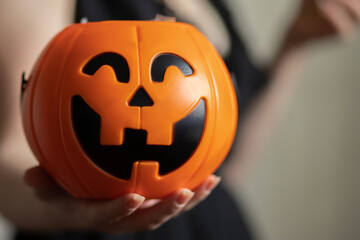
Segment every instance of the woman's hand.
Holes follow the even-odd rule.
[[[54,229],[89,230],[95,230],[110,233],[133,232],[147,230],[154,230],[166,222],[180,213],[188,210],[192,208],[208,196],[220,181],[220,178],[213,175],[209,177],[199,186],[193,192],[188,189],[181,189],[166,198],[162,200],[145,200],[145,198],[135,193],[130,193],[113,200],[87,200],[74,198],[59,187],[53,179],[40,167],[35,167],[26,171],[24,179],[26,183],[35,190],[37,197],[47,205],[52,211],[51,219],[55,219],[57,225]]]
[[[303,0],[302,5],[298,14],[293,24],[290,29],[288,39],[294,43],[299,44],[305,43],[309,41],[331,36],[338,35],[345,39],[349,38],[359,24],[360,20],[360,0]]]

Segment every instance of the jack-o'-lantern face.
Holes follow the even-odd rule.
[[[193,75],[194,71],[188,62],[174,54],[165,53],[155,57],[151,64],[150,79],[154,86],[149,85],[148,88],[162,88],[161,92],[155,90],[151,91],[155,96],[155,103],[141,84],[134,89],[130,89],[130,99],[119,98],[120,93],[114,90],[113,84],[107,91],[115,94],[102,96],[101,94],[90,95],[95,107],[90,107],[83,98],[89,98],[84,91],[83,96],[77,95],[72,98],[72,113],[74,129],[81,144],[89,159],[102,169],[112,175],[121,179],[130,179],[133,164],[140,161],[147,161],[159,166],[158,175],[165,175],[180,167],[190,158],[200,141],[204,127],[205,119],[205,102],[200,93],[187,101],[182,101],[181,92],[176,96],[172,96],[187,80],[190,88],[194,79],[189,80],[184,77]],[[100,68],[106,65],[111,67],[120,87],[124,83],[128,83],[130,77],[128,64],[121,55],[114,53],[103,53],[93,58],[83,67],[82,72],[90,76],[94,75]],[[168,75],[167,69],[171,66],[178,68],[175,75]],[[105,99],[109,102],[117,102],[107,108],[102,105]],[[183,94],[191,93],[190,89],[184,89]],[[168,82],[173,86],[160,86]],[[120,108],[124,109],[120,114],[116,114]],[[168,104],[175,99],[180,102]],[[97,114],[92,108],[100,109]],[[100,86],[102,80],[97,78],[93,81],[100,81]]]
[[[76,196],[92,198],[112,198],[128,192],[136,192],[151,198],[163,197],[181,187],[194,188],[218,167],[230,148],[236,128],[236,101],[230,78],[222,61],[214,49],[197,30],[186,24],[162,22],[117,22],[116,21],[73,25],[62,32],[51,42],[40,59],[32,74],[28,85],[24,95],[24,119],[25,129],[31,145],[41,164],[69,191]],[[30,125],[25,122],[27,117],[32,119]],[[38,144],[31,144],[34,140]]]

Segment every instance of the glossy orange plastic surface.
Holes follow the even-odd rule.
[[[24,92],[22,105],[24,129],[30,145],[41,165],[57,180],[60,185],[76,197],[99,199],[112,199],[129,192],[136,192],[148,198],[162,198],[183,187],[193,189],[213,173],[225,158],[232,144],[237,124],[237,105],[235,93],[228,71],[222,59],[206,38],[192,26],[185,23],[145,21],[109,21],[71,25],[56,36],[48,45],[38,60],[32,72]],[[173,140],[173,125],[187,115],[196,107],[200,100],[204,100],[206,113],[204,130],[197,148],[186,162],[176,169],[164,175],[159,175],[159,163],[155,161],[144,161],[140,159],[133,163],[130,179],[126,180],[118,178],[104,171],[91,161],[90,157],[83,149],[74,131],[72,120],[72,105],[71,101],[74,96],[81,96],[84,100],[101,118],[100,145],[116,146],[124,143],[124,129],[141,129],[147,132],[146,145],[170,145]],[[101,67],[91,76],[82,73],[84,65],[96,56],[108,52],[120,54],[127,62],[130,73],[129,81],[125,83],[117,81],[114,71],[108,64]],[[160,83],[152,81],[151,66],[155,58],[164,53],[170,53],[179,56],[191,65],[194,72],[186,77],[176,66],[169,66],[165,72],[164,81]],[[129,101],[140,87],[144,88],[154,102],[152,106],[130,106]],[[118,156],[120,166],[122,156]]]

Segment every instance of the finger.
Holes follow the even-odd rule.
[[[27,170],[26,171],[24,175],[24,180],[27,185],[37,189],[46,189],[53,188],[58,185],[57,184],[43,169],[43,168],[39,166],[34,167]]]
[[[54,198],[58,197],[60,195],[65,194],[65,193],[50,175],[47,174],[40,166],[36,166],[27,170],[24,175],[24,180],[27,185],[33,188],[36,195],[40,200],[45,201],[50,201]]]
[[[209,177],[200,185],[194,190],[194,196],[189,202],[182,210],[183,211],[187,211],[193,208],[194,207],[206,198],[219,183],[221,181],[221,177],[215,176],[216,175],[212,175]]]
[[[138,208],[140,209],[146,209],[151,207],[157,204],[162,200],[160,199],[148,199],[150,200],[145,200],[143,204]]]
[[[76,204],[75,211],[75,216],[77,220],[83,227],[87,228],[100,229],[110,223],[114,223],[131,214],[143,203],[145,199],[143,196],[134,193],[130,193],[123,196],[113,200],[97,200],[99,201],[91,200],[84,200],[80,201]]]
[[[113,232],[123,231],[130,232],[138,231],[143,230],[153,230],[157,228],[181,211],[181,210],[190,200],[193,197],[194,193],[188,189],[180,189],[174,194],[170,196],[154,206],[153,207],[138,211],[124,219],[118,223],[106,227],[106,231]]]
[[[101,226],[110,222],[117,221],[122,218],[131,214],[142,204],[145,198],[137,194],[131,193],[114,200],[106,200],[102,201],[98,200],[83,200],[74,198],[59,187],[53,179],[40,167],[35,167],[26,171],[24,177],[25,182],[30,186],[33,187],[38,198],[43,201],[51,204],[53,208],[64,214],[74,218],[74,225],[78,225],[79,227],[86,228],[99,229]]]
[[[340,6],[339,3],[332,1],[320,1],[319,6],[320,8],[331,23],[332,23],[339,33],[342,38],[347,39],[352,36],[350,35],[353,31],[356,25],[355,21],[354,21],[353,17],[350,16],[348,12],[345,8],[344,6]]]

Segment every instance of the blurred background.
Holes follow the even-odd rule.
[[[237,188],[233,189],[235,197],[240,197],[259,239],[274,240],[317,240],[360,239],[360,160],[360,129],[357,125],[360,121],[360,63],[360,37],[358,33],[352,41],[347,43],[334,39],[311,45],[306,50],[306,61],[296,91],[292,96],[282,117],[265,149],[250,169],[245,179]],[[299,4],[299,0],[227,0],[232,7],[234,18],[254,60],[261,65],[265,64],[273,57],[292,15]],[[0,240],[9,240],[12,233],[11,226],[0,218]],[[61,29],[53,29],[50,36]]]
[[[306,51],[306,61],[298,86],[266,148],[249,172],[241,189],[235,189],[236,195],[241,197],[260,239],[277,240],[317,240],[360,239],[360,129],[358,125],[360,121],[360,38],[358,33],[351,42],[345,43],[334,39],[309,46]],[[289,21],[299,1],[295,0],[228,0],[233,5],[238,24],[255,60],[261,64],[271,59]]]

